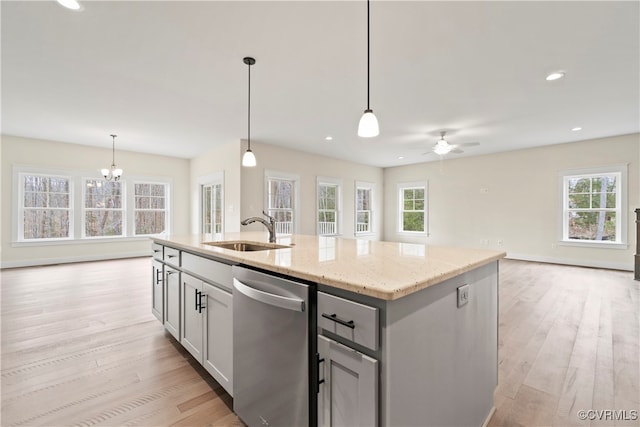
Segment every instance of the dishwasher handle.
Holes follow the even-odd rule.
[[[281,296],[253,288],[235,278],[234,277],[233,284],[235,289],[246,296],[257,301],[281,308],[299,312],[305,312],[305,301],[301,299]]]

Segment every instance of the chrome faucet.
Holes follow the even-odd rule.
[[[276,219],[269,215],[263,210],[263,215],[267,217],[269,221],[266,220],[260,217],[251,217],[241,221],[241,225],[248,225],[255,222],[260,222],[266,227],[269,232],[269,243],[276,243],[276,230],[275,232]]]

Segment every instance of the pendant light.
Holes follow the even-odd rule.
[[[242,160],[242,166],[247,167],[256,167],[256,158],[251,149],[250,140],[250,116],[251,94],[251,84],[250,71],[251,65],[255,64],[255,59],[251,57],[243,57],[243,62],[248,65],[248,129],[247,136],[248,146],[247,150],[244,154]]]
[[[358,136],[363,137],[374,137],[379,135],[379,128],[377,119],[369,105],[370,97],[370,9],[369,0],[367,0],[367,107],[359,122],[358,131]]]
[[[123,173],[122,169],[116,167],[115,162],[115,139],[118,135],[111,134],[112,140],[112,163],[110,169],[102,169],[101,172],[105,180],[110,181],[118,181],[121,177]]]

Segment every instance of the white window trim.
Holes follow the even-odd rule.
[[[74,241],[75,231],[75,214],[74,187],[75,181],[74,176],[67,171],[62,169],[34,167],[23,165],[14,165],[13,170],[12,207],[12,244],[18,243],[26,245],[51,244],[56,244],[64,242]],[[29,239],[24,239],[24,225],[22,221],[24,210],[23,204],[24,196],[24,189],[22,175],[35,175],[64,178],[69,180],[69,237],[59,238]]]
[[[294,195],[293,218],[293,234],[298,234],[300,225],[300,176],[296,174],[292,173],[265,169],[264,176],[264,197],[263,204],[265,212],[268,211],[269,201],[268,199],[269,195],[269,188],[268,183],[269,179],[278,179],[294,181]]]
[[[614,164],[614,165],[589,168],[570,169],[559,171],[559,184],[560,210],[558,231],[559,237],[558,245],[563,246],[598,248],[623,249],[628,249],[627,239],[628,233],[627,201],[628,197],[628,164]],[[616,209],[617,229],[619,230],[620,240],[615,242],[601,241],[577,240],[571,240],[567,238],[567,225],[565,221],[566,213],[566,181],[568,177],[609,174],[615,173],[620,175],[619,190],[620,197],[619,200],[620,206]]]
[[[225,223],[225,194],[224,171],[217,171],[211,174],[197,178],[197,184],[198,216],[198,231],[201,235],[203,232],[203,218],[202,214],[203,210],[202,201],[202,190],[203,186],[214,185],[221,184],[221,200],[222,206],[221,205],[222,218],[221,218],[223,234],[226,228]]]
[[[138,177],[131,180],[132,198],[132,205],[131,209],[125,211],[127,218],[127,223],[132,224],[131,232],[133,237],[141,237],[160,236],[165,234],[169,234],[170,230],[172,208],[170,209],[172,196],[171,191],[172,187],[170,183],[166,181],[158,181],[157,178],[149,178],[147,179]],[[135,206],[135,184],[144,184],[165,185],[165,206],[164,210],[165,214],[165,233],[149,234],[136,234],[135,212],[138,210]]]
[[[87,180],[104,180],[104,177],[97,178],[85,176],[81,178],[81,185],[80,183],[81,193],[81,231],[80,235],[83,240],[101,240],[107,238],[117,239],[123,237],[127,237],[128,226],[127,215],[128,201],[127,182],[121,179],[120,181],[122,189],[122,207],[118,209],[95,209],[86,207],[85,198],[85,186]],[[118,211],[122,211],[122,235],[114,236],[86,236],[86,215],[88,210]]]
[[[319,224],[318,217],[319,208],[318,201],[318,189],[320,185],[332,185],[337,186],[336,203],[336,233],[331,235],[325,235],[328,236],[338,236],[342,235],[343,223],[342,194],[342,189],[343,183],[342,179],[322,176],[317,176],[316,183],[316,233],[318,233]]]
[[[404,235],[424,235],[429,236],[429,218],[428,181],[415,181],[411,182],[397,183],[397,205],[396,209],[397,221],[397,233]],[[404,203],[403,192],[404,189],[409,189],[412,188],[424,188],[425,205],[424,212],[424,231],[407,231],[403,230],[403,219],[402,215]]]
[[[12,247],[26,247],[85,244],[94,244],[98,242],[119,242],[148,240],[149,236],[138,236],[134,235],[133,209],[125,209],[127,227],[124,236],[91,237],[83,238],[83,219],[78,220],[78,215],[83,215],[83,204],[82,187],[83,179],[88,177],[103,178],[99,171],[56,168],[21,164],[15,164],[13,168],[12,201]],[[22,192],[20,174],[47,175],[65,177],[70,180],[70,206],[72,206],[70,213],[70,234],[74,238],[53,239],[21,240],[19,238],[21,204]],[[166,184],[168,188],[169,199],[167,215],[167,234],[170,234],[173,227],[172,219],[173,205],[172,195],[173,191],[173,181],[170,177],[158,176],[131,175],[126,174],[121,181],[126,186],[126,206],[133,206],[133,182],[140,182]]]
[[[375,229],[374,225],[375,223],[376,215],[374,215],[374,207],[375,183],[362,181],[355,181],[354,196],[354,235],[359,237],[362,236],[366,236],[375,234]],[[369,227],[369,231],[357,232],[357,220],[358,206],[357,193],[358,189],[364,189],[370,191]]]

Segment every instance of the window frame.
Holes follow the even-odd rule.
[[[53,169],[21,167],[13,167],[14,182],[13,215],[13,241],[17,243],[30,244],[55,243],[71,241],[75,240],[75,220],[74,181],[73,177],[64,171]],[[67,209],[69,218],[69,236],[65,237],[53,237],[30,239],[24,238],[24,217],[25,211],[31,209],[24,206],[25,191],[24,188],[24,176],[39,176],[51,178],[62,178],[68,180],[69,194],[68,193],[69,201]]]
[[[131,222],[132,226],[131,230],[132,236],[137,237],[160,236],[168,233],[170,221],[170,209],[171,197],[170,184],[167,182],[161,182],[145,179],[136,179],[132,181],[132,187],[133,191],[132,198],[132,220]],[[136,184],[163,185],[165,188],[164,205],[164,209],[140,209],[136,207],[136,199],[137,195],[135,191]],[[165,229],[163,232],[151,234],[139,234],[136,232],[137,226],[136,213],[139,211],[149,211],[156,212],[163,211],[165,216]]]
[[[291,173],[272,170],[265,170],[264,175],[264,211],[270,214],[271,208],[269,207],[270,201],[269,195],[270,185],[269,186],[270,180],[277,180],[292,181],[294,189],[293,192],[293,201],[291,210],[292,212],[292,228],[291,233],[284,233],[278,232],[277,235],[287,235],[296,234],[299,232],[300,214],[300,179],[299,175]]]
[[[81,180],[81,222],[81,239],[88,240],[115,239],[125,237],[127,237],[127,188],[126,181],[122,180],[122,179],[116,182],[120,184],[122,192],[121,196],[121,208],[118,209],[112,208],[113,209],[87,208],[86,203],[86,181],[91,180],[98,182],[108,182],[102,177],[94,178],[84,176]],[[90,211],[110,211],[115,212],[119,211],[121,214],[122,222],[121,226],[122,234],[118,235],[111,235],[89,236],[86,235],[86,227],[87,213]]]
[[[321,176],[317,176],[316,181],[316,234],[326,236],[340,236],[342,233],[342,180],[338,178],[327,177]],[[319,196],[320,186],[336,187],[335,204],[335,226],[335,233],[331,234],[320,234],[320,223],[319,219],[320,209],[320,201]],[[328,212],[333,210],[324,209]]]
[[[397,231],[399,234],[414,235],[422,235],[429,236],[428,229],[429,220],[428,209],[429,205],[428,200],[428,181],[416,181],[412,182],[397,183],[397,192],[398,198],[397,213],[398,217],[397,222]],[[424,189],[424,208],[422,211],[418,210],[414,210],[409,212],[423,212],[423,231],[417,231],[405,230],[403,229],[404,223],[403,219],[404,207],[404,190],[408,189]]]
[[[225,192],[224,171],[219,171],[213,173],[213,174],[201,177],[197,180],[198,188],[198,211],[199,227],[198,229],[201,234],[205,234],[204,223],[204,208],[203,191],[205,187],[220,185],[221,193],[221,204],[220,208],[221,214],[221,233],[224,233],[225,229]],[[216,234],[212,227],[213,234]]]
[[[571,169],[559,171],[559,193],[560,197],[559,220],[559,237],[558,244],[564,246],[621,249],[627,249],[627,222],[628,164],[618,164],[614,165],[588,168]],[[591,178],[605,175],[614,175],[618,177],[616,188],[617,192],[616,203],[616,208],[600,209],[590,208],[572,209],[568,207],[568,184],[570,179],[581,178]],[[599,211],[601,210],[612,211],[616,213],[616,241],[573,239],[568,238],[569,226],[569,212],[576,211]]]
[[[94,244],[98,242],[113,242],[136,241],[148,239],[148,235],[135,235],[134,210],[128,207],[135,205],[133,182],[164,184],[168,185],[169,197],[166,207],[168,214],[166,221],[166,234],[170,234],[172,229],[173,197],[173,181],[171,177],[160,176],[126,175],[126,179],[121,179],[125,194],[123,220],[126,224],[122,236],[83,237],[84,228],[83,187],[84,179],[104,180],[98,171],[88,170],[69,169],[21,164],[14,164],[12,172],[13,176],[11,194],[12,209],[11,221],[12,225],[11,242],[11,247],[28,247],[85,244]],[[23,182],[20,175],[38,175],[63,177],[69,179],[70,199],[70,229],[68,238],[23,239],[24,225],[20,223],[24,211],[20,208],[24,195]]]
[[[360,181],[355,181],[354,198],[354,236],[364,236],[374,234],[374,203],[375,183]],[[358,213],[362,211],[358,211],[358,190],[365,190],[369,192],[369,214],[368,229],[365,231],[358,231]],[[362,210],[363,213],[365,210]]]

